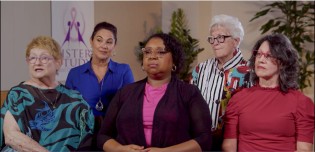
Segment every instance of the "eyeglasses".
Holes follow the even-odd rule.
[[[216,39],[218,43],[224,43],[225,39],[231,37],[231,35],[219,35],[216,37],[209,36],[207,39],[207,40],[210,44],[214,44],[214,43]]]
[[[147,48],[143,48],[141,49],[144,57],[146,58],[150,58],[154,55],[153,54],[159,58],[163,58],[165,55],[166,54],[170,52],[168,51],[166,51],[165,48],[159,47],[155,48],[155,51],[153,51],[154,49],[150,47],[145,47]]]
[[[270,54],[268,53],[259,52],[256,50],[254,51],[253,52],[253,56],[257,59],[258,58],[262,58],[260,57],[264,56],[266,60],[271,61],[272,60],[276,60],[276,58]]]
[[[31,56],[27,58],[28,62],[31,64],[35,64],[38,58],[39,60],[42,64],[47,64],[49,60],[53,60],[55,58],[48,56],[41,56],[39,57]]]

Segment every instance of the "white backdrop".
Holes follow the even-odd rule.
[[[68,73],[71,68],[81,65],[85,63],[90,60],[91,54],[91,49],[89,40],[94,28],[94,1],[81,1],[77,2],[73,1],[66,2],[60,1],[53,1],[51,6],[52,16],[52,36],[61,46],[62,51],[64,56],[63,65],[59,71],[59,73],[57,76],[57,80],[63,83],[66,79]]]

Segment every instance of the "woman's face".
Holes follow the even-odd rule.
[[[92,57],[99,60],[106,60],[110,58],[112,56],[114,48],[115,48],[115,39],[113,34],[111,31],[104,29],[100,29],[95,35],[93,39],[94,40],[90,40],[90,43],[92,47],[93,52]]]
[[[144,55],[143,56],[143,65],[144,71],[146,71],[149,77],[153,78],[154,77],[160,79],[162,79],[170,76],[172,71],[173,61],[171,52],[166,52],[165,50],[165,46],[162,39],[158,38],[151,38],[147,43],[144,50],[142,50]]]
[[[237,47],[239,40],[232,37],[225,37],[223,42],[219,42],[219,37],[226,36],[231,36],[226,28],[221,26],[216,26],[211,29],[210,34],[211,37],[214,38],[214,43],[212,44],[210,43],[211,46],[214,52],[215,57],[221,61],[222,62],[226,62],[232,58],[233,57],[233,53]]]
[[[30,50],[30,54],[28,58],[27,56],[26,62],[27,61],[29,69],[29,72],[31,76],[31,78],[39,79],[46,78],[50,78],[54,79],[58,70],[59,70],[62,64],[62,62],[61,60],[57,60],[50,54],[48,50],[36,48],[34,48]]]
[[[277,80],[279,77],[279,65],[277,59],[273,58],[271,54],[268,41],[264,41],[261,45],[257,51],[257,53],[255,59],[255,72],[258,77],[263,79],[268,80],[272,79]]]

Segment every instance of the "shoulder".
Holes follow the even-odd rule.
[[[199,89],[195,85],[187,83],[183,81],[178,79],[179,78],[172,78],[175,79],[170,82],[171,84],[171,89],[176,90],[177,90],[177,94],[178,93],[182,96],[186,98],[188,98],[196,94],[196,93],[201,95]]]
[[[200,66],[199,67],[212,65],[215,61],[215,58],[212,58],[208,59],[205,61],[201,62],[196,66]]]
[[[129,64],[123,63],[119,63],[111,60],[110,62],[110,66],[109,64],[111,70],[116,71],[127,71],[131,70]]]
[[[119,90],[121,90],[121,92],[133,92],[140,89],[140,88],[144,88],[145,84],[147,79],[146,78],[129,84],[127,84]]]
[[[248,88],[243,88],[233,93],[232,96],[234,99],[241,99],[245,97],[246,96],[248,96],[254,92],[256,92],[254,91],[258,89],[255,88],[255,86]]]
[[[314,104],[311,98],[305,95],[300,91],[298,90],[292,90],[294,89],[290,90],[289,91],[287,94],[288,95],[290,99],[296,99],[297,103],[298,102],[297,104],[305,103],[306,104],[310,104],[314,105]]]
[[[72,98],[83,99],[83,98],[80,92],[76,90],[72,89],[68,87],[63,84],[60,84],[57,89],[59,91],[62,93],[67,95]]]
[[[205,71],[211,71],[209,70],[205,70],[208,69],[208,68],[213,66],[215,62],[215,59],[213,58],[211,58],[203,62],[198,63],[194,68],[192,72],[193,75],[195,75],[199,73],[203,73]]]
[[[85,63],[76,67],[71,68],[69,72],[70,73],[81,73],[79,72],[87,70],[90,65],[90,62],[86,62],[88,63]]]

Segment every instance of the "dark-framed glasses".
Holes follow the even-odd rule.
[[[257,59],[262,57],[262,56],[266,57],[264,58],[269,61],[276,60],[276,58],[269,53],[258,52],[260,51],[256,50],[254,50],[256,51],[253,51],[253,56]]]
[[[27,58],[28,62],[31,64],[35,64],[38,59],[42,64],[46,64],[50,61],[48,60],[53,60],[55,59],[51,56],[43,56],[37,57],[35,56],[31,56]]]
[[[232,36],[230,35],[218,35],[217,37],[209,36],[207,39],[207,40],[210,44],[214,44],[214,43],[216,39],[218,43],[224,43],[226,38],[228,38]]]
[[[159,47],[155,48],[155,49],[151,47],[146,47],[141,49],[144,57],[146,58],[150,58],[154,56],[153,55],[159,58],[163,58],[165,55],[166,54],[170,52],[168,51],[166,51],[165,48]]]

